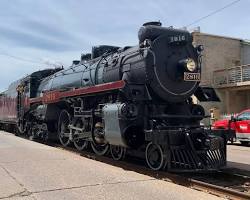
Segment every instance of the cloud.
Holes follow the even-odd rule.
[[[35,34],[31,32],[13,28],[1,27],[0,25],[0,37],[4,39],[7,44],[14,45],[18,45],[24,47],[37,48],[54,51],[65,51],[74,50],[76,47],[71,43],[65,42],[65,40],[59,40],[50,38],[45,36],[41,36],[40,34]]]
[[[0,15],[0,70],[5,72],[0,74],[0,90],[7,87],[9,83],[21,77],[38,69],[46,68],[51,65],[62,64],[66,66],[70,65],[73,60],[80,58],[80,54],[91,50],[92,45],[108,44],[120,46],[133,45],[138,44],[137,33],[141,25],[147,21],[158,20],[162,21],[164,26],[182,27],[211,12],[229,3],[229,0],[223,0],[219,1],[213,0],[209,1],[193,0],[188,1],[184,0],[174,1],[176,0],[119,0],[99,1],[77,0],[72,1],[64,0],[17,0],[13,1],[5,0],[1,0],[0,3],[1,10]],[[250,20],[250,16],[248,9],[250,6],[250,2],[243,0],[233,6],[190,27],[201,26],[201,31],[221,35],[231,36],[241,38],[250,38],[250,28],[248,24]]]
[[[28,19],[28,20],[23,21],[19,24],[21,25],[23,30],[32,30],[34,34],[43,35],[49,38],[58,40],[63,39],[63,40],[65,39],[69,40],[73,42],[74,41],[75,43],[75,39],[74,36],[70,30],[67,30],[60,28],[57,27],[57,24],[52,24],[50,23],[32,19]]]

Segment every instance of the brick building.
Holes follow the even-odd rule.
[[[206,86],[210,86],[215,88],[217,93],[221,100],[221,103],[203,103],[203,105],[206,109],[208,111],[213,108],[216,108],[219,112],[221,114],[237,113],[246,108],[250,108],[250,42],[245,41],[241,39],[227,37],[215,35],[208,34],[199,32],[193,32],[194,42],[196,44],[202,44],[204,47],[203,57],[202,74],[202,78],[201,85]]]

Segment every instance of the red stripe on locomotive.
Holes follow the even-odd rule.
[[[55,103],[59,101],[63,98],[71,97],[75,96],[98,93],[108,91],[114,90],[121,89],[125,87],[125,81],[121,80],[122,81],[119,81],[108,83],[98,85],[94,86],[87,87],[75,89],[68,91],[63,92],[57,91],[59,90],[53,91],[45,92],[43,96],[43,97],[32,98],[28,100],[29,104],[39,103],[43,103],[46,104]]]

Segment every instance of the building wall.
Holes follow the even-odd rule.
[[[202,67],[201,82],[201,86],[206,86],[213,87],[213,72],[216,70],[224,69],[232,67],[241,65],[241,57],[242,51],[241,40],[232,38],[213,35],[198,32],[194,32],[193,35],[195,46],[200,44],[204,46]],[[233,98],[238,98],[237,101],[229,101],[228,98],[232,98],[234,95],[234,93],[231,94],[226,92],[226,90],[217,90],[216,88],[216,92],[222,102],[209,102],[205,103],[199,102],[205,109],[207,114],[210,114],[210,109],[217,109],[220,114],[231,112],[235,112],[240,109],[241,105],[238,105],[234,102],[242,102],[243,100],[241,96],[235,97]],[[226,110],[230,104],[231,111]],[[205,120],[205,124],[208,124],[208,120]]]
[[[242,42],[241,55],[242,65],[245,65],[250,64],[250,42]]]
[[[241,43],[239,39],[230,38],[202,33],[198,32],[194,32],[193,35],[195,45],[196,44],[202,44],[204,47],[203,57],[202,72],[201,77],[202,75],[201,85],[212,86],[213,84],[213,71],[215,70],[229,68],[233,66],[237,66],[241,65]]]
[[[247,89],[224,89],[220,92],[223,93],[224,93],[227,98],[225,98],[225,105],[227,108],[227,112],[225,113],[237,113],[245,109],[250,107],[250,90],[249,88]]]

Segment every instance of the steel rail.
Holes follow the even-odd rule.
[[[204,191],[204,190],[210,193],[218,196],[228,198],[226,199],[238,200],[240,199],[245,200],[249,200],[250,198],[250,194],[245,193],[241,192],[231,189],[215,185],[200,181],[192,179],[190,179],[191,187],[191,188]]]

